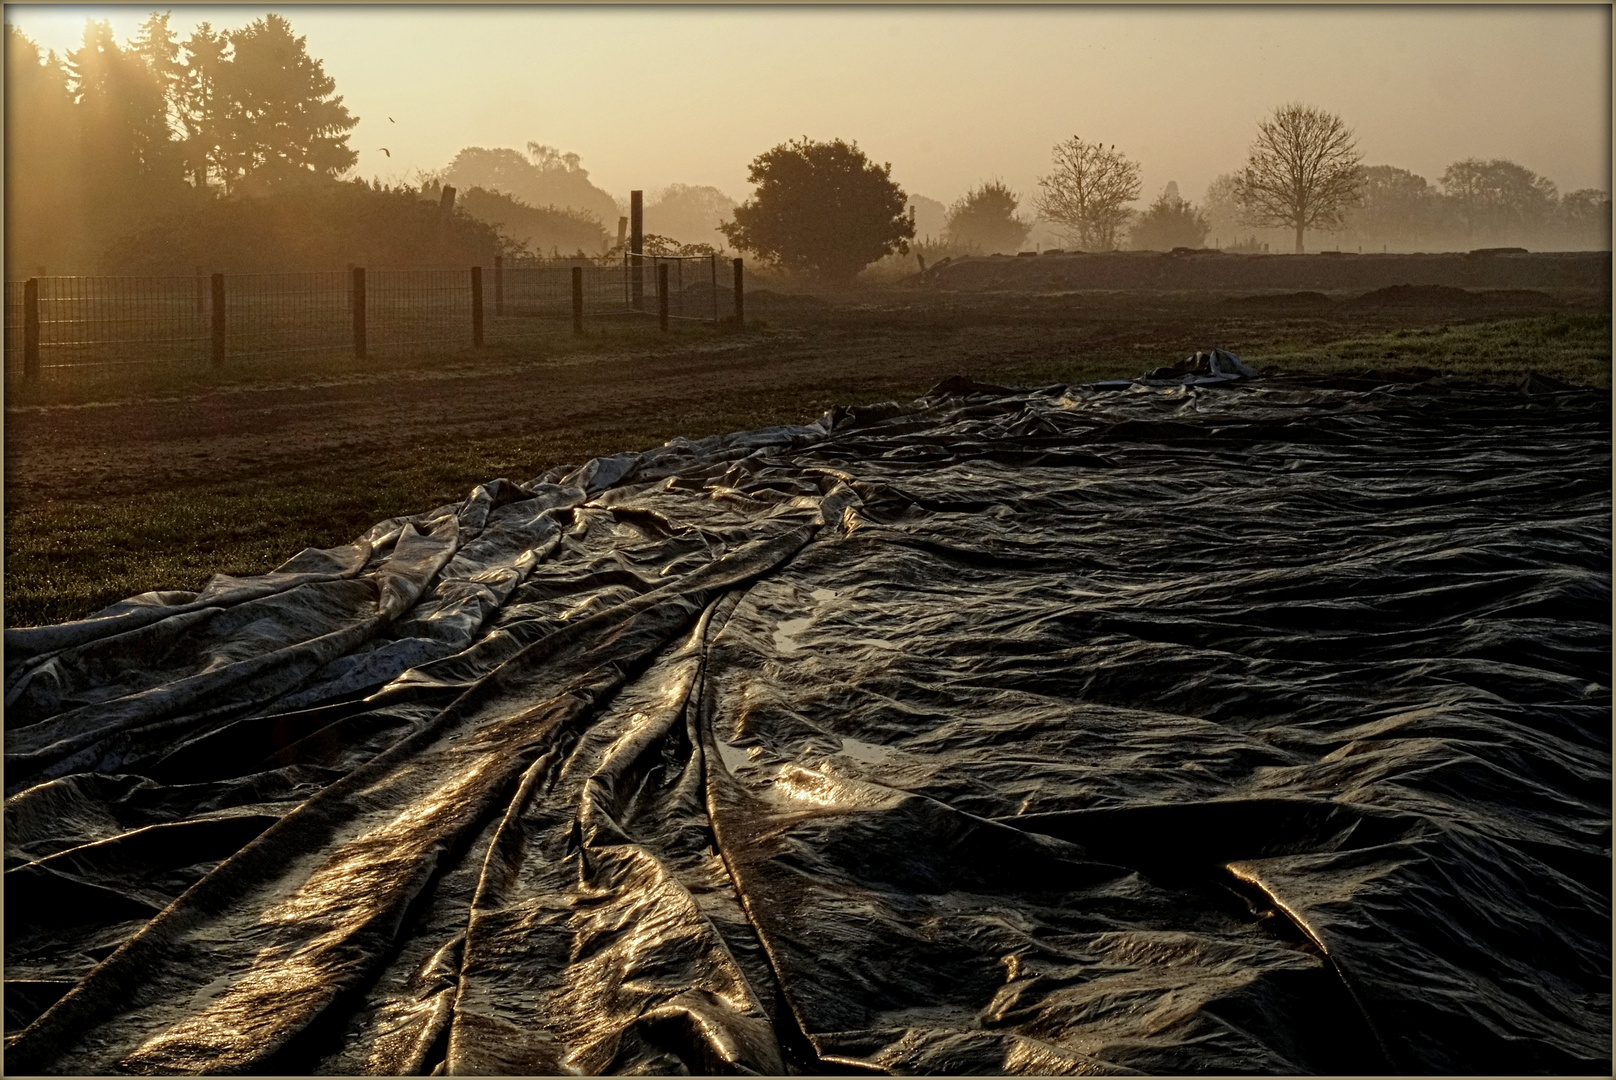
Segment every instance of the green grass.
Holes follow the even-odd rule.
[[[501,476],[524,482],[559,464],[581,464],[593,457],[657,445],[678,434],[689,438],[814,419],[832,400],[827,394],[821,404],[757,401],[717,409],[699,416],[670,415],[656,422],[591,431],[485,438],[465,446],[435,449],[431,456],[400,455],[395,459],[281,474],[259,481],[197,486],[82,502],[45,502],[6,515],[5,623],[16,627],[79,619],[123,598],[154,589],[199,589],[213,573],[240,575],[266,573],[304,548],[342,545],[387,517],[421,512],[465,497],[479,483]]]
[[[1609,314],[1572,314],[1568,313],[1509,320],[1405,329],[1341,340],[1318,346],[1283,344],[1253,352],[1247,359],[1265,371],[1297,371],[1339,373],[1377,369],[1422,368],[1492,382],[1514,382],[1530,371],[1587,387],[1611,387],[1611,319]]]

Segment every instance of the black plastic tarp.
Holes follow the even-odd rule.
[[[913,404],[834,409],[820,421],[618,455],[523,483],[495,480],[456,505],[381,523],[346,548],[304,552],[274,573],[133,598],[80,623],[6,631],[6,1068],[9,1073],[1194,1072],[1600,1072],[1611,1066],[1611,400],[1596,390],[1283,378],[1210,385],[1110,384],[1017,391],[954,380]]]

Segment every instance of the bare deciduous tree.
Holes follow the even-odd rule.
[[[1063,227],[1069,237],[1085,250],[1115,250],[1120,232],[1134,213],[1126,204],[1140,197],[1140,167],[1111,146],[1086,142],[1076,135],[1053,148],[1054,172],[1037,180],[1041,191],[1034,203],[1045,218]]]
[[[1306,228],[1339,228],[1344,211],[1356,202],[1362,178],[1352,131],[1336,115],[1298,104],[1286,104],[1258,124],[1258,136],[1250,150],[1247,163],[1236,179],[1236,197],[1248,224],[1295,229],[1295,253],[1303,253]]]

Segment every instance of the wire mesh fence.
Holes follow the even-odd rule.
[[[654,311],[659,309],[658,284],[661,279],[659,267],[667,266],[668,314],[673,319],[717,322],[719,291],[716,254],[689,256],[647,256],[644,260],[646,267],[646,295],[650,300],[648,307]]]
[[[209,355],[212,298],[204,280],[187,277],[140,278],[130,277],[47,277],[34,279],[39,373],[50,376],[74,369],[99,368],[147,362],[155,358],[171,360],[204,359]],[[22,374],[27,350],[28,282],[8,282],[6,292],[6,375]]]
[[[26,281],[6,281],[4,296],[4,372],[9,381],[14,371],[21,376],[24,360],[24,309]]]
[[[352,347],[352,299],[348,273],[334,272],[230,275],[223,278],[225,303],[224,358],[248,358],[301,353],[339,351]]]
[[[536,258],[501,260],[494,270],[491,312],[497,316],[519,318],[571,318],[573,314],[573,269],[578,269],[584,316],[620,314],[631,310],[628,256],[619,255],[606,258]]]
[[[365,274],[368,352],[373,353],[428,347],[471,346],[474,333],[471,275],[465,268],[437,270],[370,270]]]
[[[112,370],[118,365],[165,363],[222,363],[288,355],[332,353],[365,356],[520,341],[534,321],[571,318],[576,329],[587,318],[660,314],[659,268],[667,267],[667,311],[670,319],[718,322],[721,290],[717,256],[618,255],[599,258],[497,260],[493,268],[413,269],[353,269],[335,272],[210,275],[159,278],[47,277],[4,283],[4,366],[6,379],[39,376],[53,378]]]

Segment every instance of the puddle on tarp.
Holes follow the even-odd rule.
[[[915,404],[833,409],[824,420],[604,458],[521,484],[495,480],[460,503],[378,525],[349,547],[300,555],[276,574],[133,598],[81,623],[6,631],[6,1009],[9,1070],[65,1073],[1066,1072],[1608,1073],[1610,1066],[1610,396],[1604,392],[1269,378],[1217,386],[1066,386],[1016,393],[955,381]]]

